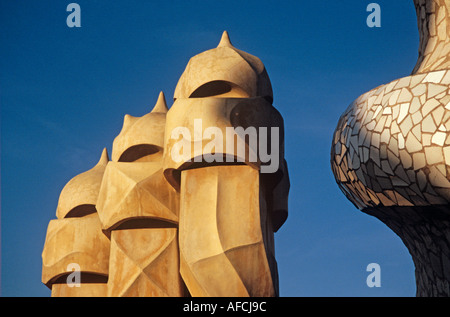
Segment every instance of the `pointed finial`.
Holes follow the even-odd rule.
[[[106,166],[106,165],[109,161],[109,156],[106,148],[104,148],[101,155],[100,159],[96,165],[97,166]]]
[[[158,99],[154,107],[151,112],[154,113],[167,113],[168,110],[166,102],[164,93],[161,91],[159,94]]]
[[[123,131],[129,128],[136,119],[139,119],[136,117],[132,116],[128,114],[127,113],[124,117],[122,129]]]
[[[227,31],[224,31],[222,35],[221,39],[217,47],[232,47],[232,43],[231,42]]]

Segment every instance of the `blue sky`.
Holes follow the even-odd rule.
[[[161,89],[171,101],[176,84],[190,57],[216,46],[224,30],[228,30],[232,42],[236,47],[259,57],[266,66],[274,91],[274,104],[285,119],[286,152],[291,182],[288,220],[276,234],[276,255],[279,269],[280,296],[415,296],[414,268],[411,257],[399,238],[380,221],[359,211],[343,196],[335,182],[329,164],[332,135],[340,115],[353,100],[368,90],[410,74],[416,62],[419,42],[414,6],[411,0],[377,1],[381,8],[381,28],[369,28],[366,24],[368,0],[322,1],[77,1],[81,8],[81,28],[69,28],[66,24],[68,1],[25,1],[2,0],[0,4],[0,48],[1,156],[1,295],[6,296],[49,296],[50,292],[41,282],[41,255],[48,222],[54,218],[60,190],[72,177],[91,168],[97,162],[104,147],[111,153],[112,141],[120,131],[124,114],[142,116],[151,110]],[[381,266],[381,288],[368,288],[366,266],[373,261]]]

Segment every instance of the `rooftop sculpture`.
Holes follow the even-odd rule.
[[[284,129],[282,117],[272,105],[273,97],[271,84],[265,68],[259,58],[237,49],[231,43],[225,31],[218,46],[191,58],[176,87],[172,107],[168,108],[162,91],[151,112],[141,117],[125,116],[122,129],[114,141],[110,161],[105,149],[98,164],[92,169],[73,178],[63,189],[60,196],[55,220],[50,221],[42,255],[43,261],[42,280],[52,291],[52,296],[274,296],[279,295],[277,266],[275,258],[274,234],[286,220],[289,185],[287,166],[284,156]],[[273,172],[264,173],[267,161],[260,154],[263,147],[270,147],[278,155],[271,160],[279,163]],[[81,276],[80,288],[66,282],[73,271],[72,263],[78,265]],[[245,133],[228,133],[230,129],[245,129]],[[251,138],[256,130],[257,143]]]
[[[419,59],[411,75],[380,86],[362,95],[351,104],[340,118],[333,137],[331,153],[331,167],[339,187],[349,200],[360,210],[381,220],[401,238],[412,256],[416,269],[417,296],[450,296],[450,87],[450,0],[414,0],[417,16],[420,38]]]

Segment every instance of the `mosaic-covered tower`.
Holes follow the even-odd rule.
[[[450,87],[450,0],[414,0],[420,36],[419,59],[411,75],[380,86],[362,95],[351,104],[340,118],[333,137],[331,153],[331,167],[339,187],[350,201],[361,210],[380,219],[401,238],[412,256],[416,269],[417,296],[450,296]]]
[[[43,253],[43,281],[52,291],[52,296],[229,296],[275,296],[279,295],[277,264],[275,258],[274,234],[286,220],[288,211],[289,178],[284,153],[284,129],[282,116],[273,106],[272,87],[264,65],[259,58],[237,49],[231,43],[225,31],[218,46],[191,58],[176,87],[173,104],[169,109],[162,91],[151,112],[141,117],[125,115],[122,129],[113,142],[112,159],[104,152],[101,160],[93,169],[77,176],[66,185],[61,194],[57,212],[58,219],[50,222]],[[67,285],[66,280],[73,272],[73,262],[77,265],[83,277],[79,286]],[[190,149],[182,155],[177,155],[180,147]]]

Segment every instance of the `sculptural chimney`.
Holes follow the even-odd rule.
[[[284,155],[284,127],[281,115],[272,104],[273,98],[272,88],[266,69],[260,59],[236,48],[232,44],[225,31],[217,47],[192,57],[177,83],[171,108],[167,106],[165,95],[161,92],[152,111],[140,117],[124,115],[122,130],[113,141],[111,161],[105,151],[99,164],[91,170],[74,177],[62,191],[57,211],[58,220],[50,221],[43,253],[43,271],[42,280],[52,291],[52,296],[168,296],[173,297],[196,296],[277,296],[279,292],[277,264],[275,258],[274,234],[286,221],[288,210],[289,179],[287,165]],[[79,288],[72,288],[65,283],[72,272],[66,266],[71,263],[78,263],[83,277]],[[259,158],[260,152],[267,154],[268,147],[272,150],[270,157],[274,162]],[[263,172],[268,164],[271,168],[276,161],[274,172]],[[179,149],[190,149],[180,156]]]

